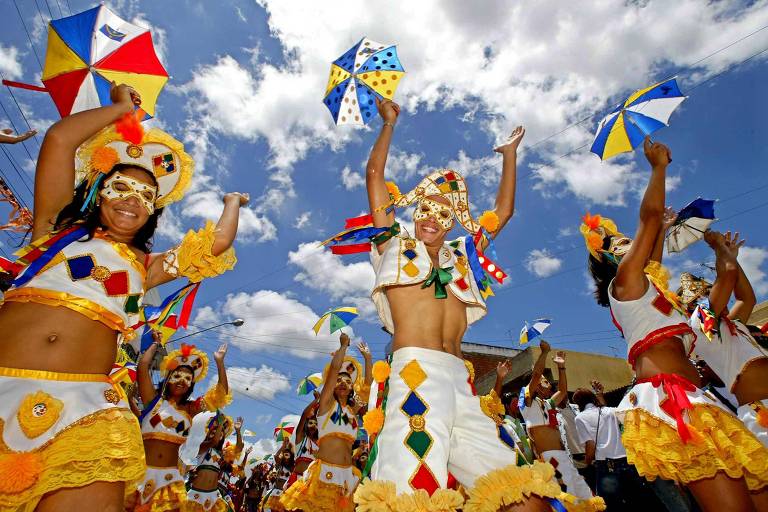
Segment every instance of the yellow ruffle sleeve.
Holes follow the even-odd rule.
[[[199,282],[208,277],[214,277],[234,268],[237,261],[234,249],[230,248],[217,256],[212,255],[212,249],[215,239],[215,226],[212,221],[207,221],[205,227],[197,231],[190,230],[178,246],[166,252],[163,262],[163,267],[165,272],[175,277],[183,276],[188,278],[191,282]]]
[[[225,392],[222,386],[215,384],[203,395],[203,400],[205,407],[208,411],[216,411],[217,409],[221,409],[232,403],[233,398],[231,392]]]

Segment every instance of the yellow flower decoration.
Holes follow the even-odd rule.
[[[488,210],[483,213],[478,219],[478,223],[489,233],[495,233],[499,229],[500,221],[498,216],[495,212]]]
[[[494,389],[488,394],[480,397],[480,406],[483,413],[499,425],[503,423],[502,418],[505,413],[505,409]]]
[[[385,183],[389,194],[392,201],[396,201],[402,195],[400,191],[398,186],[393,182],[389,181]]]
[[[372,368],[372,373],[374,380],[378,383],[382,383],[386,381],[390,374],[391,370],[389,364],[385,361],[377,361]]]
[[[17,413],[17,418],[21,429],[28,438],[32,439],[42,434],[52,427],[58,420],[64,405],[63,402],[40,390],[27,396],[22,400]]]
[[[109,173],[112,169],[119,161],[119,157],[117,151],[111,147],[103,146],[94,151],[91,157],[91,168],[103,174]]]
[[[363,417],[363,424],[364,428],[369,435],[376,434],[380,432],[384,422],[384,414],[381,408],[376,408],[368,411]]]
[[[43,465],[38,454],[29,452],[23,452],[21,453],[9,453],[0,455],[0,474],[4,475],[0,480],[0,493],[8,495],[19,494],[33,486],[37,481],[43,469]]]

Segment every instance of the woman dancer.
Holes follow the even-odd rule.
[[[315,459],[315,455],[319,449],[318,440],[318,427],[316,413],[319,402],[319,394],[315,391],[315,400],[308,405],[303,412],[296,430],[296,459],[291,476],[288,480],[286,489],[292,485],[304,472]]]
[[[362,474],[352,463],[352,446],[357,437],[359,412],[365,406],[372,379],[371,369],[372,365],[370,352],[366,344],[361,342],[358,347],[365,361],[365,376],[363,380],[359,363],[353,358],[345,355],[350,342],[348,335],[342,333],[340,337],[340,347],[335,353],[330,364],[324,372],[324,383],[320,395],[317,416],[319,435],[319,449],[315,461],[311,463],[302,477],[287,490],[281,500],[286,510],[298,510],[324,512],[352,512],[355,507],[352,497]]]
[[[695,336],[676,295],[668,290],[658,260],[652,261],[662,239],[666,169],[672,157],[667,146],[646,139],[644,145],[645,155],[652,167],[651,177],[640,207],[639,226],[634,240],[624,237],[610,219],[587,215],[581,227],[590,253],[589,267],[597,286],[596,295],[599,305],[610,307],[614,322],[629,344],[628,359],[636,374],[637,382],[617,409],[624,418],[623,439],[629,462],[635,465],[639,473],[651,481],[659,477],[687,485],[703,510],[749,511],[754,509],[748,490],[760,489],[768,483],[768,452],[744,426],[720,404],[702,392],[698,373],[688,357]]]
[[[0,506],[15,509],[101,511],[122,509],[126,482],[140,479],[146,470],[138,425],[120,390],[107,377],[115,360],[119,334],[130,338],[144,291],[181,276],[199,279],[231,268],[235,260],[230,247],[236,235],[239,207],[247,202],[247,196],[232,193],[225,196],[224,212],[215,231],[211,224],[201,234],[191,232],[180,245],[164,254],[150,255],[151,240],[163,207],[182,198],[191,178],[194,164],[179,142],[157,128],[144,133],[132,114],[115,129],[112,124],[130,114],[141,99],[130,87],[122,85],[111,88],[112,104],[64,117],[49,129],[42,144],[35,179],[33,241],[16,263],[17,276],[0,309],[0,425],[4,442],[0,450]],[[76,175],[83,179],[73,191]]]

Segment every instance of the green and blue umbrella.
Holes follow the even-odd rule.
[[[303,378],[299,383],[297,387],[297,395],[301,396],[306,395],[318,389],[322,384],[323,379],[321,373],[314,373]]]

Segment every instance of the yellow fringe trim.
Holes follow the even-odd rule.
[[[207,409],[214,412],[218,409],[222,409],[232,403],[233,397],[231,392],[225,392],[222,386],[215,384],[205,393],[203,399]]]
[[[487,395],[484,395],[479,398],[482,412],[491,419],[498,425],[504,421],[502,419],[505,414],[505,409],[498,396],[493,388]]]
[[[145,471],[144,451],[139,426],[135,417],[129,410],[110,408],[85,417],[70,425],[38,448],[29,452],[14,452],[0,437],[0,468],[4,468],[3,473],[4,487],[0,492],[0,502],[3,507],[18,508],[24,505],[34,507],[43,495],[64,488],[84,486],[98,481],[109,482],[129,482],[141,479]],[[0,432],[4,431],[4,422],[0,419]]]
[[[626,413],[624,433],[622,437],[629,463],[635,465],[640,475],[652,481],[658,478],[676,481],[683,484],[712,477],[721,470],[734,479],[745,478],[749,490],[756,491],[768,485],[768,451],[740,421],[719,408],[712,406],[695,404],[689,412],[689,426],[698,442],[683,443],[676,429],[665,422],[640,409],[631,410]]]
[[[237,261],[234,249],[231,247],[218,256],[214,256],[211,251],[215,240],[215,226],[211,221],[207,221],[205,227],[196,232],[191,230],[187,233],[179,246],[173,250],[176,254],[179,275],[185,276],[192,282],[199,282],[208,277],[214,277],[234,268]]]
[[[217,497],[215,504],[210,508],[206,510],[203,505],[198,502],[187,499],[184,503],[184,512],[226,512],[228,509],[226,502],[221,498]],[[192,488],[189,492],[193,493],[195,492]]]
[[[153,494],[148,502],[135,507],[134,512],[177,512],[180,510],[186,510],[187,500],[187,492],[183,482],[176,481],[159,489]]]
[[[319,461],[308,468],[309,475],[305,474],[305,479],[298,479],[280,498],[280,504],[287,510],[297,509],[316,512],[354,512],[355,508],[352,495],[347,493],[343,487],[321,481],[320,477],[321,465]]]
[[[465,499],[459,492],[448,489],[439,489],[430,497],[426,491],[421,489],[413,493],[397,495],[395,483],[386,481],[374,481],[366,479],[358,488],[354,496],[354,500],[357,505],[357,512],[454,512],[461,509]]]

